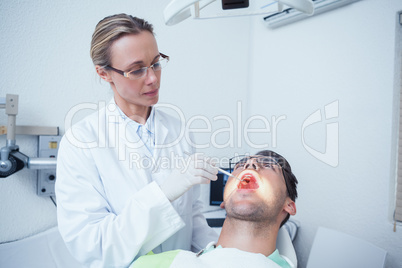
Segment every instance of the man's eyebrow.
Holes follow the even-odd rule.
[[[135,67],[133,66],[141,65],[145,65],[144,61],[140,60],[142,61],[136,61],[127,66],[126,70],[127,69],[130,70],[128,69]],[[156,55],[152,61],[153,63],[159,56],[160,58],[160,54],[159,54],[157,55]]]

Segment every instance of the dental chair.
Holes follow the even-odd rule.
[[[0,267],[18,267],[41,268],[68,268],[72,267],[77,268],[82,267],[71,255],[67,249],[56,226],[45,231],[27,238],[16,241],[3,244],[0,244]]]
[[[295,250],[293,244],[292,240],[293,241],[296,235],[299,224],[297,221],[289,219],[279,230],[276,243],[276,246],[279,252],[286,260],[291,266],[293,268],[297,268],[297,258]]]
[[[354,268],[358,267],[371,268],[380,268],[384,267],[385,260],[387,252],[384,250],[366,241],[341,232],[322,227],[318,228],[311,250],[306,268],[323,268],[321,267],[329,268]]]

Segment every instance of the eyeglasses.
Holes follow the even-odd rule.
[[[114,68],[110,66],[106,66],[106,68],[116,72],[130,79],[130,80],[134,80],[139,79],[147,75],[148,68],[152,68],[154,72],[160,71],[162,68],[166,67],[167,64],[169,60],[169,56],[166,55],[162,53],[159,53],[162,58],[158,61],[152,65],[148,67],[144,67],[134,70],[127,72],[122,71]]]
[[[261,168],[266,168],[273,169],[274,166],[279,166],[277,167],[281,168],[281,166],[277,161],[276,159],[272,157],[259,155],[254,156],[238,155],[240,156],[236,156],[229,159],[229,164],[230,172],[232,172],[237,169],[244,168],[247,163],[249,163],[250,160],[254,160],[257,165]]]

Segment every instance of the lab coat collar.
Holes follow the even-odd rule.
[[[109,113],[109,115],[118,117],[116,123],[127,123],[131,122],[135,124],[137,129],[140,124],[140,123],[137,122],[129,118],[118,106],[115,101],[113,97],[109,102],[107,108],[107,113]],[[154,133],[153,122],[154,124],[154,112],[155,108],[151,107],[151,112],[149,116],[144,125],[144,127],[152,133]]]
[[[160,111],[158,111],[154,106],[155,114],[154,120],[155,134],[155,145],[154,156],[156,160],[159,157],[160,151],[161,146],[165,144],[164,143],[167,137],[168,133],[169,132],[168,127],[160,115]]]
[[[113,97],[108,104],[106,108],[106,119],[107,125],[114,123],[118,125],[119,139],[122,144],[132,144],[126,148],[128,151],[132,151],[137,153],[140,152],[144,155],[151,159],[153,158],[152,155],[146,147],[136,132],[137,131],[138,123],[134,126],[134,121],[130,119],[122,113],[120,109],[115,102]]]
[[[155,113],[153,117],[154,123],[155,145],[155,149],[153,154],[153,158],[157,159],[160,154],[161,147],[163,147],[169,132],[168,126],[164,121],[160,111],[155,107],[153,107],[150,117],[154,113]],[[120,110],[115,101],[113,97],[109,102],[106,108],[106,119],[109,123],[113,122],[117,124],[127,124],[127,119],[120,114]],[[123,135],[120,134],[119,137],[127,142],[133,141],[140,142],[140,138],[136,135],[132,137],[130,137],[130,141]],[[145,146],[141,147],[141,149],[147,156],[152,158],[152,154],[147,150]]]
[[[123,117],[120,113],[120,110],[115,101],[113,97],[109,102],[106,107],[106,121],[108,121],[110,123],[116,123],[118,124],[125,123],[125,118],[127,117]]]

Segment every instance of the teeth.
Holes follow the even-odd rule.
[[[243,179],[243,181],[249,183],[251,179],[251,176],[250,175],[246,175]]]

